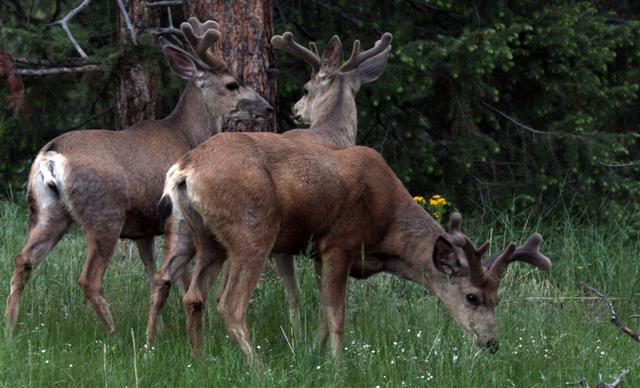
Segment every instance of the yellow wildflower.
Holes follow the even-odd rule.
[[[439,195],[433,195],[429,201],[430,205],[435,206],[439,206],[437,207],[443,206],[447,204],[447,202],[445,198]]]
[[[415,196],[413,197],[414,201],[415,201],[421,205],[425,204],[426,201],[425,200],[423,196]]]

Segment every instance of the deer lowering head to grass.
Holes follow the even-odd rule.
[[[357,112],[355,102],[355,96],[361,85],[378,79],[384,71],[388,55],[391,49],[392,34],[384,33],[380,40],[376,42],[372,48],[364,52],[360,52],[360,42],[355,40],[350,58],[346,62],[342,63],[342,46],[338,36],[333,36],[320,57],[315,43],[311,43],[312,51],[295,42],[291,33],[286,33],[272,37],[271,41],[274,48],[282,50],[306,61],[312,68],[311,77],[304,87],[304,93],[293,109],[294,117],[299,124],[310,124],[309,129],[293,129],[280,136],[316,141],[322,143],[339,147],[349,147],[355,145],[357,129]],[[156,277],[157,281],[150,308],[147,332],[147,341],[152,344],[155,340],[157,319],[168,296],[171,284],[179,278],[191,257],[183,252],[192,252],[194,248],[185,246],[190,240],[190,229],[175,217],[170,217],[167,223],[167,244],[165,248],[165,260]],[[283,280],[290,308],[290,318],[295,329],[299,328],[299,290],[296,279],[293,255],[274,253],[276,268]]]
[[[477,345],[495,348],[497,344],[496,305],[500,280],[507,266],[514,261],[524,261],[544,270],[551,268],[551,262],[537,250],[542,238],[535,233],[524,246],[516,250],[514,244],[485,262],[480,261],[487,245],[477,249],[461,231],[459,214],[453,216],[450,231],[446,232],[411,196],[380,155],[372,149],[358,146],[340,149],[313,142],[265,133],[220,134],[184,156],[167,174],[163,202],[188,223],[194,234],[197,247],[196,263],[190,286],[183,299],[187,310],[187,328],[192,349],[197,354],[202,345],[201,317],[209,287],[225,259],[227,278],[217,307],[227,330],[249,358],[257,362],[245,318],[248,304],[270,252],[295,254],[312,242],[320,254],[315,263],[325,313],[319,337],[323,343],[330,336],[333,355],[338,353],[344,328],[347,277],[365,278],[379,272],[387,272],[415,282],[434,292],[457,322],[475,337]]]
[[[21,295],[33,269],[39,264],[62,237],[71,223],[76,222],[84,233],[87,244],[87,256],[79,281],[87,297],[110,333],[115,327],[102,287],[104,275],[119,237],[136,240],[151,287],[155,270],[153,251],[153,236],[161,233],[157,204],[161,195],[165,175],[170,166],[183,154],[219,131],[226,119],[236,116],[267,116],[271,114],[272,107],[252,89],[242,86],[228,71],[224,61],[214,53],[213,47],[220,38],[217,22],[209,21],[201,24],[195,17],[180,26],[191,49],[191,53],[163,41],[163,51],[173,71],[188,82],[175,110],[163,120],[142,121],[122,131],[88,130],[68,132],[52,140],[42,148],[32,165],[28,183],[27,198],[30,207],[28,237],[23,249],[15,258],[15,269],[7,302],[8,327],[14,330],[18,318]]]

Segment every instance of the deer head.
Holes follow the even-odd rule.
[[[286,32],[282,35],[273,36],[271,42],[273,47],[291,54],[305,61],[313,67],[310,80],[304,85],[302,98],[296,103],[292,109],[294,120],[299,124],[311,125],[313,117],[320,117],[317,111],[323,109],[324,105],[332,105],[334,93],[343,93],[345,88],[338,85],[346,86],[346,89],[352,91],[354,98],[362,83],[375,81],[383,73],[391,47],[392,35],[387,32],[375,43],[374,47],[364,52],[360,52],[360,44],[359,40],[354,41],[351,57],[346,62],[342,63],[342,45],[338,36],[333,36],[320,57],[316,44],[311,42],[308,49],[294,41],[292,32]]]
[[[515,243],[511,243],[501,252],[483,261],[482,257],[490,244],[486,243],[477,249],[461,229],[461,215],[455,212],[450,218],[449,239],[439,235],[433,249],[433,262],[438,274],[432,281],[430,287],[441,300],[454,319],[468,332],[474,336],[477,345],[497,351],[497,334],[496,311],[498,291],[501,279],[508,265],[516,261],[523,261],[547,272],[551,267],[551,261],[538,251],[542,240],[541,236],[534,232],[524,245],[516,249]]]
[[[201,95],[201,100],[206,110],[212,117],[237,118],[261,118],[270,116],[273,110],[269,103],[252,89],[244,86],[230,73],[224,60],[216,54],[215,47],[221,36],[218,24],[211,20],[201,23],[196,17],[191,17],[188,21],[181,24],[181,31],[191,50],[190,53],[170,43],[165,39],[161,39],[163,51],[171,69],[179,76],[186,80],[192,81]]]

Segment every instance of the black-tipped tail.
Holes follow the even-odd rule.
[[[163,195],[160,200],[158,204],[159,220],[159,226],[160,230],[164,231],[165,227],[166,220],[168,219],[172,212],[172,203],[171,198],[167,195]]]

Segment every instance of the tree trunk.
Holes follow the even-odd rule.
[[[276,112],[276,89],[275,74],[270,66],[275,62],[270,42],[273,33],[272,18],[272,0],[239,0],[235,1],[217,0],[187,0],[185,7],[186,18],[196,16],[202,21],[209,19],[215,20],[219,23],[222,36],[222,51],[225,59],[232,73],[245,85],[253,88],[273,106]],[[249,121],[235,121],[228,124],[224,131],[254,131],[258,128]],[[261,126],[259,130],[266,131],[275,131],[275,114],[268,126]]]
[[[129,61],[125,59],[122,63],[122,68],[118,70],[118,75],[116,79],[116,98],[117,128],[122,129],[128,127],[142,120],[154,118],[156,113],[157,93],[155,85],[155,78],[153,73],[145,69],[135,61]],[[158,12],[151,7],[145,6],[145,0],[123,0],[124,4],[135,32],[139,36],[145,27],[159,27],[159,19]],[[126,24],[123,15],[118,6],[116,6],[117,24],[117,41],[119,46],[134,44]]]

